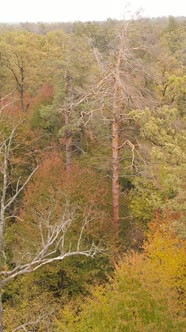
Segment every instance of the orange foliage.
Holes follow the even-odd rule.
[[[106,237],[108,238],[111,230],[110,223],[110,216],[107,211],[106,197],[108,189],[102,178],[98,176],[95,172],[86,168],[82,168],[77,165],[72,166],[69,172],[66,171],[64,164],[59,153],[54,151],[47,155],[25,190],[23,199],[16,228],[19,232],[23,238],[28,238],[28,233],[31,241],[32,236],[35,240],[37,236],[37,224],[43,220],[43,221],[50,217],[51,224],[57,222],[63,215],[66,208],[66,201],[69,205],[69,209],[75,211],[74,220],[71,227],[72,233],[78,236],[84,220],[87,218],[91,221],[86,226],[85,232],[87,240],[92,241],[92,237],[99,241]]]
[[[41,104],[48,104],[52,99],[54,95],[54,87],[51,85],[43,84],[39,90],[37,94],[38,95],[31,99],[33,100],[32,101],[31,106],[37,106]]]

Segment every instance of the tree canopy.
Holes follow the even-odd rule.
[[[186,227],[185,223],[186,155],[186,112],[186,59],[185,55],[186,27],[186,18],[169,17],[158,19],[138,19],[127,21],[85,22],[49,24],[26,23],[17,25],[0,25],[0,253],[0,332],[33,331],[43,332],[82,331],[176,331],[183,332],[186,328],[185,305],[185,253]]]

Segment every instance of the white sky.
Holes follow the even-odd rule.
[[[111,18],[122,19],[128,10],[126,6],[133,12],[143,7],[143,12],[140,13],[144,16],[148,16],[152,17],[173,15],[174,16],[186,16],[186,0],[108,0],[0,0],[0,22],[58,22],[81,21],[104,20]]]

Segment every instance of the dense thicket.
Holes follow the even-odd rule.
[[[142,19],[126,22],[116,21],[77,23],[0,25],[0,196],[1,200],[0,215],[0,284],[2,292],[3,322],[0,331],[102,331],[184,331],[186,326],[185,315],[185,241],[186,237],[185,218],[186,114],[186,19],[170,17],[154,20]]]

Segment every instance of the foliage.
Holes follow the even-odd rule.
[[[21,208],[15,223],[9,228],[7,242],[17,249],[12,251],[13,255],[13,263],[18,262],[24,255],[26,260],[29,259],[29,250],[33,254],[38,248],[41,239],[41,235],[47,236],[47,228],[51,227],[61,219],[68,207],[73,216],[73,223],[68,235],[69,241],[66,240],[66,248],[70,247],[73,251],[73,245],[81,231],[81,227],[85,227],[86,233],[85,247],[94,239],[95,243],[102,243],[104,246],[104,242],[111,235],[109,229],[110,220],[109,216],[106,212],[106,197],[108,189],[104,183],[100,186],[101,181],[95,173],[83,168],[76,166],[71,170],[70,174],[66,173],[63,163],[58,153],[52,152],[44,161],[28,186],[23,199]],[[27,256],[24,254],[28,250]],[[40,228],[42,226],[42,234]],[[95,186],[98,189],[95,191]]]
[[[30,99],[37,91],[42,81],[42,59],[43,55],[42,46],[42,37],[36,35],[28,32],[20,32],[12,31],[4,33],[0,36],[1,50],[1,62],[2,66],[6,72],[5,80],[4,84],[9,91],[16,89],[19,95],[20,103],[20,107],[21,111],[26,111],[28,108],[30,103]],[[26,98],[25,93],[27,96]]]
[[[103,254],[91,259],[87,257],[69,257],[62,262],[57,261],[26,275],[18,275],[3,287],[4,327],[5,331],[28,330],[43,332],[78,331],[185,331],[185,241],[186,237],[185,216],[185,155],[186,62],[185,43],[186,39],[185,18],[170,18],[138,19],[127,21],[85,22],[46,24],[23,23],[9,26],[0,25],[0,175],[0,228],[3,235],[1,258],[0,285],[12,270],[30,262],[39,250],[44,250],[47,239],[66,217],[69,222],[63,248],[71,253],[80,239],[82,248],[88,248],[92,244],[106,248]],[[112,205],[113,153],[115,146],[118,152],[116,169],[118,176],[118,206],[120,210],[117,241],[114,233],[112,218]],[[113,133],[118,135],[117,145],[113,146]],[[4,202],[11,202],[11,197],[15,198],[4,211]],[[39,167],[32,177],[28,178],[37,165]],[[55,253],[51,250],[48,259],[53,259]],[[27,178],[30,182],[22,188]],[[117,128],[113,132],[113,123]],[[50,249],[56,249],[53,243]]]
[[[148,236],[148,240],[145,244],[143,254],[132,253],[131,255],[127,255],[124,259],[116,268],[113,278],[111,278],[110,283],[104,286],[98,286],[92,290],[92,295],[83,303],[79,307],[73,308],[73,305],[68,305],[62,313],[61,321],[56,322],[56,331],[104,331],[102,330],[112,331],[184,331],[186,324],[184,316],[185,286],[185,243],[175,238],[170,228],[168,234],[167,229],[168,225],[163,222],[160,226],[157,221],[151,224],[151,231]]]
[[[149,221],[152,217],[154,212],[157,210],[161,211],[167,204],[171,205],[171,201],[176,199],[180,189],[185,181],[184,171],[186,159],[185,148],[186,134],[184,124],[184,120],[180,122],[178,110],[174,109],[169,109],[167,106],[154,111],[149,109],[133,111],[130,113],[134,120],[138,125],[140,129],[138,153],[141,159],[138,165],[139,169],[137,175],[132,182],[134,186],[130,194],[131,199],[130,204],[131,210],[133,214],[138,220],[145,221]]]

